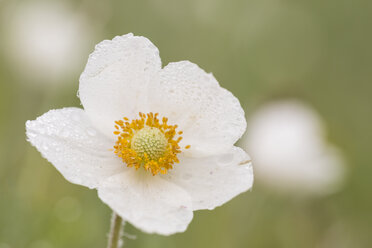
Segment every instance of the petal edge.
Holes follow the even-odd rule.
[[[54,165],[57,170],[71,183],[82,185],[91,188],[97,187],[102,179],[122,171],[125,167],[121,163],[120,159],[116,158],[113,152],[109,150],[113,144],[107,138],[92,127],[89,120],[82,109],[76,108],[62,108],[64,109],[51,110],[35,120],[26,122],[26,133],[28,140],[42,155],[45,158]]]
[[[180,164],[176,165],[174,169],[164,176],[167,180],[178,185],[187,191],[192,198],[193,204],[193,210],[209,209],[210,210],[222,205],[236,196],[252,188],[253,182],[253,170],[250,157],[240,147],[233,147],[227,152],[220,155],[200,158],[192,158],[182,157]]]

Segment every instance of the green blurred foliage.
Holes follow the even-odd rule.
[[[371,167],[372,113],[372,47],[372,2],[368,0],[311,0],[266,0],[191,0],[185,1],[167,0],[109,1],[87,0],[70,1],[73,7],[85,12],[93,19],[106,15],[101,24],[104,28],[91,43],[130,32],[147,37],[158,46],[164,65],[172,61],[189,60],[215,75],[221,85],[234,93],[240,100],[245,109],[248,118],[258,105],[270,99],[289,97],[296,97],[313,105],[325,119],[328,128],[329,140],[339,146],[344,153],[348,164],[348,176],[343,189],[339,192],[327,197],[301,197],[275,193],[257,184],[251,192],[245,193],[213,211],[198,211],[186,232],[168,237],[144,234],[130,225],[126,225],[126,232],[138,236],[135,240],[125,239],[126,247],[180,247],[281,247],[285,248],[312,247],[370,247],[372,226]],[[110,209],[99,200],[95,191],[69,183],[26,141],[24,123],[52,109],[68,106],[81,106],[76,96],[79,74],[66,75],[55,88],[41,87],[32,79],[19,77],[23,68],[11,63],[5,52],[7,48],[2,41],[6,32],[3,28],[0,38],[0,248],[17,247],[37,248],[86,247],[105,247],[110,217]],[[25,1],[4,0],[0,2],[1,15],[8,4],[20,4]],[[84,64],[80,64],[76,71],[82,71]],[[0,18],[5,25],[6,18]]]

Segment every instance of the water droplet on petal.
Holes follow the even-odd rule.
[[[29,131],[28,136],[32,138],[37,136],[37,134],[32,132],[30,132]]]
[[[45,144],[44,143],[42,147],[45,151],[49,150],[49,149],[48,145]]]
[[[69,136],[69,131],[67,129],[63,129],[65,130],[62,130],[60,134],[62,138],[68,138]]]
[[[88,135],[93,136],[95,136],[96,135],[96,131],[94,129],[90,128],[89,127],[86,131]]]

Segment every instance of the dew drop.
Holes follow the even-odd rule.
[[[45,144],[44,143],[42,147],[45,151],[49,150],[49,149],[48,145]]]
[[[63,130],[62,130],[60,134],[62,138],[68,138],[69,136],[69,131],[65,129]]]
[[[95,136],[96,135],[96,131],[94,129],[90,128],[89,127],[86,131],[88,135],[93,136]]]
[[[29,137],[33,138],[37,136],[37,134],[32,132],[29,132],[28,135]]]

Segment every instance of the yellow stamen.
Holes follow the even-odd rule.
[[[159,174],[166,174],[168,170],[173,168],[173,163],[180,163],[176,155],[182,152],[179,143],[183,137],[179,136],[184,132],[180,131],[176,131],[178,125],[168,125],[168,118],[164,117],[160,120],[158,117],[159,113],[152,113],[144,114],[140,112],[139,115],[140,119],[135,119],[131,121],[124,116],[123,120],[115,121],[115,129],[114,134],[118,136],[114,149],[115,154],[122,159],[125,164],[129,167],[133,167],[136,169],[143,167],[146,171],[150,171],[154,175]],[[189,149],[191,145],[187,145],[184,149]]]

